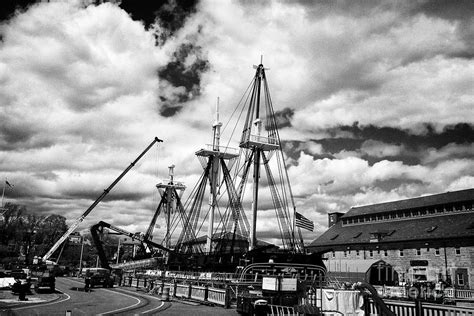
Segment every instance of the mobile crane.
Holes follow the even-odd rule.
[[[162,142],[162,140],[155,137],[154,139],[142,153],[121,173],[109,187],[105,189],[103,193],[96,199],[82,215],[78,218],[52,247],[42,258],[42,262],[47,262],[51,256],[71,234],[82,222],[85,218],[102,200],[111,190],[125,175],[149,150],[155,143]]]

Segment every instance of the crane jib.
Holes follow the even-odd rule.
[[[126,174],[149,150],[154,144],[160,142],[164,141],[158,138],[156,136],[153,141],[146,148],[112,183],[109,187],[104,190],[104,191],[78,219],[74,222],[66,232],[52,247],[43,257],[42,260],[44,261],[48,260],[51,256],[59,247],[69,236],[79,225],[85,218],[97,205]]]

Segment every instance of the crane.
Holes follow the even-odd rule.
[[[90,227],[90,231],[100,259],[102,267],[110,270],[111,268],[106,257],[104,249],[103,249],[99,234],[98,233],[103,231],[103,228],[108,228],[106,229],[112,230],[120,234],[127,236],[133,240],[137,240],[148,245],[170,253],[174,253],[174,251],[150,240],[143,234],[139,233],[132,233],[118,227],[112,225],[103,221],[101,221],[94,225]]]
[[[51,256],[59,247],[82,222],[85,218],[102,200],[111,190],[125,175],[148,151],[155,143],[162,142],[162,140],[155,137],[154,139],[142,153],[121,173],[108,188],[106,188],[102,194],[96,199],[82,215],[78,218],[75,221],[69,228],[52,247],[42,258],[43,262],[46,262]]]

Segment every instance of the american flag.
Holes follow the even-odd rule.
[[[297,212],[296,211],[295,216],[296,217],[295,224],[296,226],[307,230],[312,231],[314,230],[314,223],[301,214]]]

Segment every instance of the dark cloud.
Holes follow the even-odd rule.
[[[424,14],[427,16],[439,18],[455,22],[457,22],[456,28],[460,38],[464,41],[466,47],[462,50],[454,53],[449,56],[453,57],[470,59],[474,58],[474,1],[470,0],[448,1],[434,0],[432,1],[424,1],[412,9],[412,13],[417,14]]]
[[[335,137],[331,137],[309,140],[312,142],[322,145],[323,150],[321,154],[315,154],[303,149],[303,151],[317,159],[330,158],[334,158],[336,154],[344,151],[349,152],[357,152],[361,153],[361,158],[366,160],[372,165],[382,160],[397,161],[402,161],[404,164],[411,165],[421,164],[422,155],[417,154],[429,148],[440,149],[450,144],[472,144],[474,141],[474,125],[466,123],[462,123],[446,126],[441,132],[437,132],[432,125],[425,123],[426,133],[422,134],[414,134],[408,130],[394,128],[392,127],[381,127],[373,125],[361,126],[357,123],[350,126],[341,126],[332,128],[326,131]],[[374,157],[361,151],[363,144],[371,140],[386,144],[401,146],[403,150],[398,154]],[[294,159],[298,158],[299,152],[294,148],[304,148],[305,142],[293,141],[284,143],[283,147],[288,156]],[[338,137],[342,133],[348,137]]]
[[[119,5],[122,9],[129,13],[132,18],[136,20],[142,21],[148,30],[154,23],[158,23],[163,32],[156,34],[157,43],[161,43],[171,36],[182,27],[189,16],[196,12],[196,7],[199,1],[195,0],[179,0],[157,1],[148,1],[122,0]]]
[[[165,117],[171,117],[178,113],[182,108],[182,103],[200,95],[200,81],[201,73],[209,69],[209,63],[206,59],[202,58],[202,48],[189,42],[181,45],[173,55],[173,61],[158,71],[158,75],[160,79],[165,80],[174,87],[183,87],[185,91],[171,96],[160,95],[161,106],[160,110],[160,114]],[[141,1],[126,0],[120,2],[120,7],[124,10],[129,13],[132,18],[143,22],[146,29],[150,29],[155,23],[159,26],[159,30],[154,34],[158,45],[162,44],[182,28],[188,17],[195,13],[199,1],[195,0]],[[195,60],[190,66],[186,64],[186,59],[192,56],[196,56]],[[196,32],[200,32],[199,28]]]
[[[294,114],[294,110],[289,108],[284,108],[284,109],[274,112],[277,125],[279,129],[287,127],[291,127],[291,120]]]
[[[465,144],[474,142],[474,125],[467,123],[460,123],[453,125],[449,125],[444,127],[443,131],[438,133],[431,123],[425,123],[426,134],[414,134],[407,130],[390,127],[379,127],[374,125],[362,126],[355,124],[351,126],[346,126],[340,127],[340,130],[350,132],[358,139],[371,139],[390,144],[402,144],[410,148],[416,149],[422,147],[431,147],[437,149],[439,149],[451,143],[460,144]]]
[[[461,20],[472,19],[472,12],[474,12],[474,2],[471,0],[458,0],[454,1],[436,0],[415,2],[414,3],[419,5],[417,5],[412,8],[412,13],[421,13],[425,14],[429,16],[433,16],[448,20]]]
[[[53,139],[46,139],[36,127],[32,124],[25,124],[11,117],[8,118],[0,116],[2,123],[0,126],[0,150],[10,151],[30,149],[33,148],[46,148],[51,146],[55,143]]]
[[[422,185],[423,185],[423,181],[416,179],[409,179],[405,177],[404,177],[401,173],[400,178],[392,178],[385,180],[376,180],[373,185],[378,188],[386,192],[389,192],[395,190],[399,188],[408,186],[413,184]]]
[[[26,11],[29,6],[38,2],[40,1],[38,0],[3,0],[0,6],[0,21],[4,21],[9,19],[14,16],[17,12],[21,12]]]
[[[14,145],[28,141],[34,134],[35,132],[32,126],[27,126],[13,122],[8,118],[2,118],[2,123],[0,127],[0,137],[2,141],[3,146],[2,150],[9,149],[10,145]]]
[[[201,57],[202,55],[202,48],[189,43],[186,43],[181,45],[177,51],[173,55],[173,61],[169,63],[163,68],[158,71],[158,75],[161,79],[166,81],[175,87],[183,87],[185,91],[175,96],[172,100],[165,96],[159,96],[164,103],[160,114],[164,116],[171,116],[177,113],[181,108],[183,103],[200,95],[201,74],[210,68],[209,62]],[[195,57],[194,61],[190,66],[186,64],[186,59],[192,56]]]
[[[103,202],[110,201],[139,201],[145,198],[150,198],[147,195],[139,192],[111,192],[104,198]],[[65,191],[62,196],[67,199],[81,199],[93,201],[97,199],[101,193],[96,191],[90,190],[85,191],[83,190],[74,190],[70,191]]]

